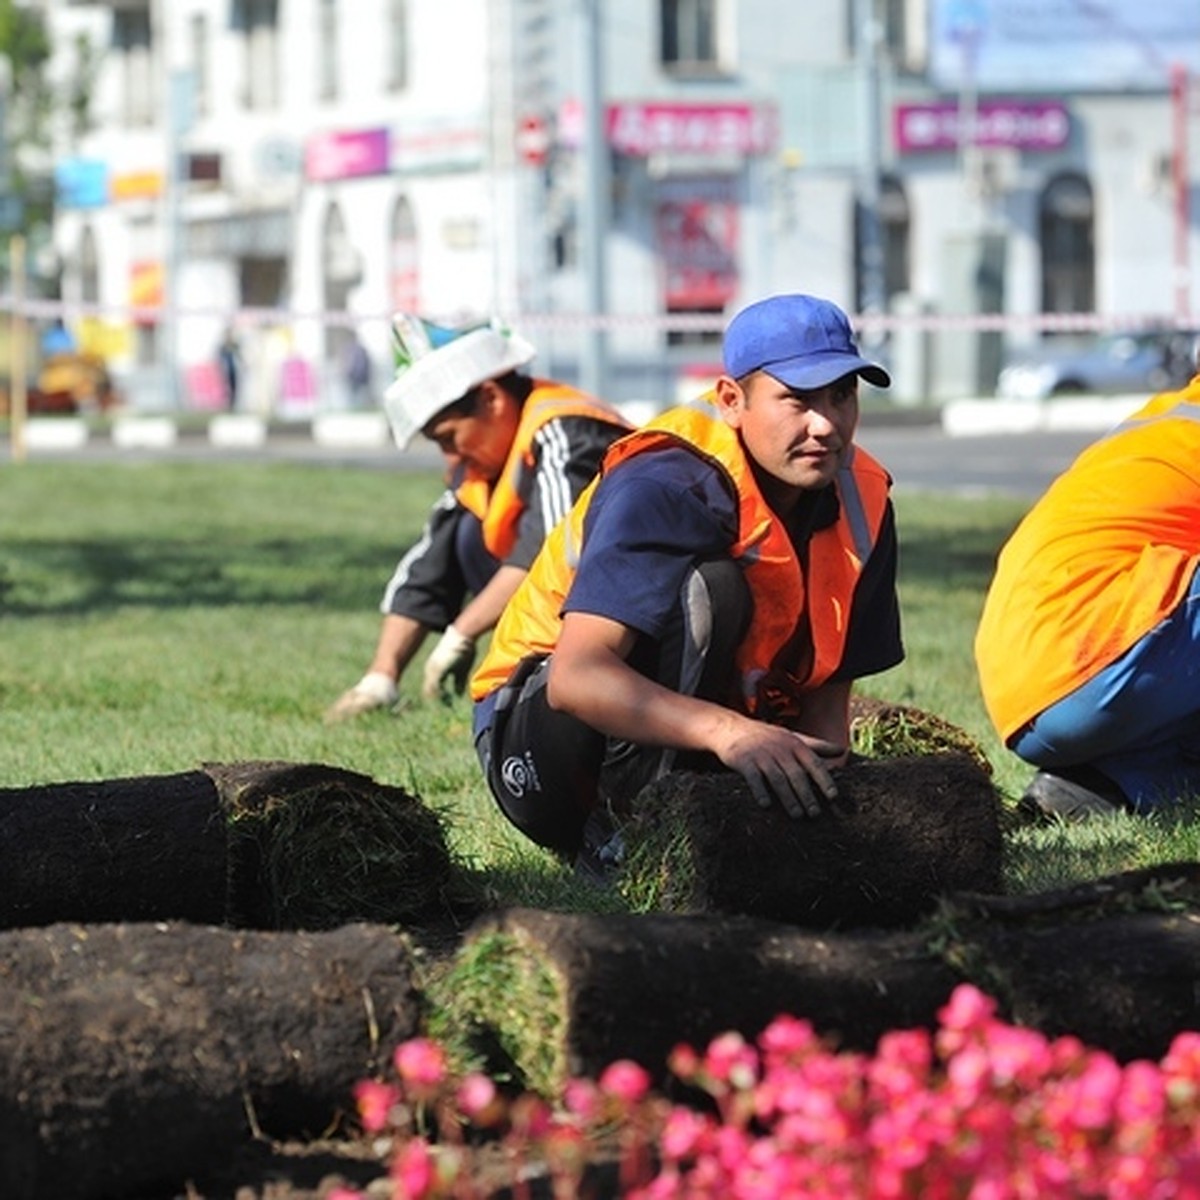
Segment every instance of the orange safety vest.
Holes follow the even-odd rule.
[[[1007,742],[1035,717],[1111,664],[1172,612],[1185,595],[1200,558],[1200,374],[1184,390],[1159,394],[1106,437],[1087,448],[1029,511],[1001,551],[975,638],[975,655],[984,702],[997,730]]]
[[[807,579],[785,527],[764,500],[736,432],[717,416],[710,404],[703,402],[671,410],[615,443],[607,452],[600,474],[606,475],[635,455],[681,446],[709,461],[727,476],[739,499],[738,530],[729,552],[743,567],[755,606],[752,626],[736,653],[744,710],[780,718],[793,714],[796,694],[819,687],[835,672],[843,657],[855,588],[877,539],[886,512],[891,480],[886,470],[860,447],[853,447],[836,480],[840,516],[831,527],[814,532],[809,542]],[[599,479],[583,492],[568,518],[555,528],[497,626],[488,653],[472,682],[472,695],[479,700],[504,683],[522,657],[550,653],[558,641],[561,609],[575,573],[586,513]],[[811,654],[806,640],[801,664],[791,644],[806,614],[811,627]],[[819,587],[810,591],[806,579],[819,580]]]
[[[519,520],[528,506],[523,495],[527,478],[536,469],[532,446],[537,432],[551,421],[565,417],[584,417],[614,425],[620,432],[632,428],[613,406],[568,386],[537,379],[525,403],[513,442],[501,473],[494,483],[469,472],[454,490],[457,500],[481,521],[484,546],[496,559],[503,560],[516,544]]]

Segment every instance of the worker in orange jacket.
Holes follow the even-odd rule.
[[[982,692],[992,720],[1009,749],[1040,769],[1021,800],[1025,808],[1067,818],[1132,810],[1142,814],[1181,797],[1200,794],[1200,471],[1200,375],[1181,391],[1162,393],[1080,455],[1027,514],[1000,553],[974,644]]]
[[[421,536],[401,558],[386,587],[380,607],[383,617],[374,653],[365,674],[327,709],[326,721],[339,721],[395,705],[399,697],[398,682],[432,630],[441,634],[423,666],[421,691],[426,700],[464,689],[474,660],[477,640],[489,631],[523,577],[547,534],[594,475],[604,450],[631,427],[614,407],[567,385],[531,376],[524,369],[535,356],[535,346],[497,320],[449,329],[405,313],[393,320],[397,361],[395,377],[385,396],[385,408],[396,443],[403,449],[419,432],[439,446],[447,464],[448,486],[431,512]]]
[[[888,373],[860,355],[844,312],[827,300],[796,294],[770,297],[737,313],[725,333],[723,371],[709,396],[662,414],[609,448],[600,475],[551,535],[503,614],[473,684],[477,752],[498,805],[520,830],[590,878],[604,877],[621,857],[620,825],[640,787],[675,766],[730,768],[743,776],[760,804],[779,804],[794,817],[814,816],[836,791],[831,772],[849,753],[849,698],[853,680],[894,666],[903,658],[895,584],[896,540],[888,471],[855,444],[859,378],[887,387]]]

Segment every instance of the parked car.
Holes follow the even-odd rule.
[[[1086,346],[1049,345],[1009,361],[1000,372],[996,394],[1009,399],[1038,399],[1072,393],[1116,394],[1129,393],[1150,393],[1184,385],[1196,371],[1200,331],[1156,328],[1100,335]]]

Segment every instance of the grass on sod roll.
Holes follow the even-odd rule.
[[[379,596],[399,554],[415,540],[442,485],[434,471],[266,463],[81,464],[38,461],[0,467],[0,787],[189,771],[204,763],[270,760],[323,763],[357,771],[417,795],[444,818],[455,857],[475,871],[487,897],[497,903],[598,910],[624,902],[578,882],[507,823],[488,796],[472,749],[470,702],[422,703],[419,660],[402,682],[399,708],[330,727],[322,712],[366,668],[380,627]],[[926,711],[961,729],[986,752],[1003,795],[1015,800],[1032,771],[1000,746],[983,710],[974,668],[971,642],[997,551],[1025,509],[1019,500],[906,493],[897,497],[905,663],[860,685],[862,693]],[[1096,827],[1020,829],[1010,835],[1009,879],[1014,890],[1040,888],[1154,862],[1197,857],[1199,835],[1194,806],[1169,819],[1118,819]]]

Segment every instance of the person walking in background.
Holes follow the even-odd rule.
[[[561,383],[531,377],[522,370],[535,358],[535,346],[497,321],[457,328],[440,327],[415,316],[399,315],[394,322],[397,363],[395,377],[385,394],[385,409],[397,445],[403,449],[419,431],[438,445],[448,466],[448,487],[436,504],[419,539],[401,559],[382,597],[383,620],[374,654],[365,674],[327,709],[326,720],[337,721],[396,704],[400,679],[431,630],[442,634],[424,666],[421,693],[428,700],[465,687],[480,636],[491,630],[549,532],[595,473],[604,450],[631,427],[612,406]]]
[[[227,327],[218,346],[218,361],[228,409],[233,412],[237,407],[240,379],[240,349],[232,327]]]
[[[345,362],[345,376],[348,402],[351,408],[366,408],[371,402],[371,390],[372,370],[370,358],[366,349],[357,336],[352,335],[346,347]]]
[[[490,788],[505,815],[527,836],[594,878],[620,858],[620,821],[643,785],[677,765],[730,767],[744,777],[760,804],[780,803],[791,816],[814,815],[835,791],[829,769],[844,764],[849,752],[849,697],[854,679],[888,669],[903,659],[895,581],[897,550],[888,471],[855,443],[859,378],[885,388],[891,382],[883,368],[860,356],[845,314],[829,300],[792,293],[762,300],[735,315],[723,338],[724,373],[698,402],[668,410],[609,449],[598,477],[551,536],[507,607],[472,685],[477,752]]]
[[[1181,390],[1159,394],[1119,426],[1084,451],[1035,504],[1001,550],[976,635],[975,653],[982,692],[990,717],[1007,747],[1039,769],[1019,803],[1027,811],[1070,819],[1130,811],[1143,814],[1181,797],[1200,797],[1200,461],[1200,374]]]

